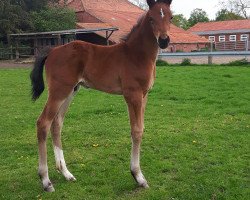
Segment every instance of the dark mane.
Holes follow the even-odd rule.
[[[139,28],[142,23],[143,19],[144,19],[146,15],[144,12],[144,14],[140,16],[137,22],[137,25],[136,23],[128,34],[121,38],[122,41],[128,41],[133,33]]]

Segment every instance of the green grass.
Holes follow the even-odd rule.
[[[66,117],[63,133],[63,140],[65,157],[69,170],[77,177],[77,182],[73,183],[67,182],[55,169],[51,140],[48,140],[48,159],[50,177],[56,189],[56,193],[44,193],[37,175],[37,145],[35,129],[36,119],[41,111],[46,99],[46,93],[35,103],[31,103],[30,94],[29,69],[0,70],[0,195],[0,199],[108,199],[191,200],[222,199],[248,200],[250,196],[250,115],[250,67],[197,67],[163,67],[157,69],[157,79],[154,87],[149,96],[145,122],[146,127],[142,147],[141,166],[150,186],[148,190],[138,189],[129,171],[130,145],[130,133],[126,107],[122,97],[109,95],[90,90],[81,90],[75,98]]]

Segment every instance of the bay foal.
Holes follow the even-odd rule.
[[[40,116],[37,121],[37,134],[39,150],[39,167],[38,172],[42,182],[44,190],[50,192],[55,190],[49,178],[48,172],[47,159],[46,139],[49,131],[51,131],[57,168],[67,180],[74,181],[75,177],[70,173],[66,166],[62,149],[61,136],[62,127],[65,114],[73,96],[77,91],[80,86],[99,90],[107,93],[123,95],[127,104],[128,108],[131,127],[132,147],[131,156],[131,172],[139,186],[147,188],[148,184],[141,171],[140,164],[140,146],[142,138],[144,126],[144,113],[147,100],[147,94],[154,82],[156,68],[155,63],[159,47],[163,49],[167,47],[169,43],[169,32],[172,15],[170,9],[171,0],[146,0],[149,6],[149,10],[141,19],[128,36],[125,42],[111,46],[100,46],[81,41],[75,41],[65,45],[46,51],[36,59],[33,71],[31,72],[32,90],[33,100],[38,99],[44,89],[43,72],[43,67],[45,64],[45,69],[48,88],[48,100]]]

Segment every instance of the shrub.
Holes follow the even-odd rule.
[[[167,61],[161,60],[160,59],[156,61],[156,65],[159,66],[168,66],[169,64]]]
[[[47,31],[56,31],[63,30],[74,29],[76,24],[76,15],[74,11],[68,8],[60,7],[48,7],[38,12],[32,12],[31,15],[31,20],[34,26],[35,30],[36,31],[40,32]]]
[[[247,59],[244,58],[244,59],[237,60],[230,62],[227,64],[224,65],[233,66],[241,66],[250,65],[250,64]]]
[[[180,65],[183,66],[187,66],[191,65],[191,60],[188,58],[184,58],[181,63]]]

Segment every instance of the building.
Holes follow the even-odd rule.
[[[238,20],[222,21],[214,22],[198,23],[189,29],[189,31],[193,33],[206,38],[210,40],[209,41],[214,43],[217,50],[250,50],[249,40],[250,32],[250,19],[245,19],[247,20]]]
[[[30,55],[37,55],[45,47],[54,47],[60,45],[66,44],[72,41],[84,39],[84,40],[89,42],[102,44],[105,45],[109,44],[109,38],[112,34],[114,32],[118,30],[117,28],[105,26],[96,26],[93,28],[90,27],[82,29],[76,29],[60,31],[43,32],[29,33],[25,33],[11,34],[9,35],[10,51],[10,58],[13,59],[13,55],[14,53],[17,60],[21,57],[30,57]],[[102,37],[97,34],[100,32],[105,33],[106,37]],[[22,47],[20,46],[26,44]]]
[[[126,0],[107,0],[103,1],[83,0],[68,0],[66,3],[67,7],[71,8],[76,11],[77,19],[77,28],[92,28],[96,26],[101,27],[116,27],[120,30],[114,32],[109,39],[109,41],[111,44],[120,42],[122,38],[128,34],[132,28],[137,22],[138,19],[145,11],[134,5],[130,2]],[[173,52],[180,51],[188,52],[193,51],[198,51],[206,47],[208,43],[208,40],[177,27],[173,25],[171,25],[170,35],[171,43],[167,51]],[[106,32],[98,32],[97,34],[102,37],[106,37]],[[92,36],[85,35],[86,38],[80,38],[83,40],[87,39],[89,40]],[[64,0],[62,0],[63,4]]]

